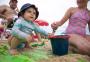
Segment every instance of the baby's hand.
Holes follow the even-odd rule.
[[[27,36],[26,40],[27,40],[28,43],[32,42],[33,39],[31,35]]]

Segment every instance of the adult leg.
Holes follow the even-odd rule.
[[[90,43],[90,35],[86,35],[85,37]]]
[[[90,49],[88,48],[90,48],[89,44],[90,46],[90,42],[87,42],[89,41],[85,38],[79,35],[75,34],[70,34],[69,42],[72,47],[73,45],[73,49],[72,50],[78,53],[83,54],[90,55]]]

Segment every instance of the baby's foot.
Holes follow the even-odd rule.
[[[18,49],[10,49],[10,54],[13,55],[18,55],[20,53],[16,50]]]
[[[29,51],[34,48],[31,47],[26,47],[22,49],[25,51]]]

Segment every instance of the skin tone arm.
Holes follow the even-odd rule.
[[[60,21],[56,22],[55,21],[52,25],[51,23],[51,27],[55,30],[59,27],[57,26],[60,26],[64,24],[69,18],[71,16],[71,12],[73,9],[74,8],[69,8],[62,19]]]
[[[1,14],[0,13],[0,18],[4,18],[5,20],[5,16]]]
[[[5,16],[0,14],[0,18],[4,18],[5,20]],[[4,25],[0,24],[0,27],[1,29],[5,27]]]
[[[6,26],[0,24],[0,28],[2,29]]]
[[[38,41],[41,41],[41,34],[37,32],[34,33],[38,36]],[[35,24],[39,26],[36,22]]]
[[[36,33],[36,34],[38,37],[38,41],[41,41],[39,42],[43,41],[41,39],[41,34],[40,33]]]
[[[17,12],[19,12],[18,6],[16,9]]]

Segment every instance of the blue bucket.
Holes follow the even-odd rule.
[[[61,56],[62,55],[68,54],[68,45],[69,47],[68,36],[66,35],[61,35],[59,36],[54,36],[50,38],[51,42],[51,43],[53,54]]]

